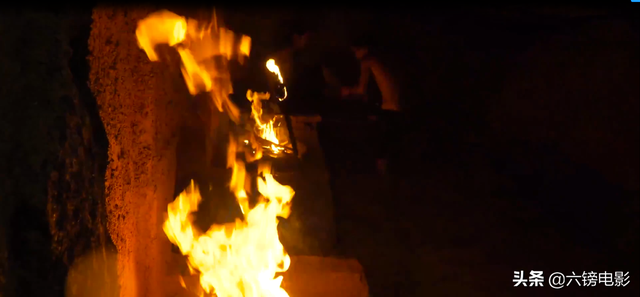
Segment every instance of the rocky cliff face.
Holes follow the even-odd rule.
[[[4,10],[1,17],[0,34],[4,41],[0,49],[0,87],[2,99],[0,103],[0,178],[3,183],[0,187],[0,265],[0,291],[2,296],[23,296],[38,295],[63,296],[67,269],[76,257],[92,249],[100,249],[109,243],[108,235],[104,231],[105,225],[102,194],[104,166],[106,162],[106,140],[100,132],[102,124],[91,110],[91,95],[86,93],[86,79],[82,80],[82,43],[71,43],[77,32],[74,28],[82,27],[81,12],[59,14],[40,12],[14,12]]]
[[[121,296],[159,296],[171,290],[158,285],[168,283],[165,263],[171,247],[161,228],[167,205],[174,197],[176,147],[181,102],[188,93],[181,80],[179,71],[171,71],[166,63],[152,63],[138,46],[135,34],[137,22],[156,9],[126,7],[128,8],[96,8],[93,12],[93,21],[89,43],[91,52],[90,61],[91,70],[90,79],[91,88],[96,97],[109,142],[109,165],[106,172],[106,206],[108,217],[108,229],[118,251],[118,272],[121,288]],[[172,279],[176,286],[178,280]]]

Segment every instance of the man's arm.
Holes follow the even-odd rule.
[[[363,61],[362,63],[361,61],[361,73],[359,83],[354,90],[356,94],[363,95],[365,94],[366,89],[369,79],[371,72],[371,71],[369,63]]]
[[[361,65],[361,72],[359,82],[355,87],[348,87],[343,89],[343,96],[354,95],[364,95],[366,90],[367,85],[371,74],[370,64],[362,60]]]

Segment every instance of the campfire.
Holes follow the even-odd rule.
[[[230,186],[244,217],[226,225],[213,225],[205,232],[197,229],[193,223],[192,213],[196,211],[202,198],[194,182],[167,207],[167,214],[163,229],[170,241],[175,244],[186,257],[192,274],[198,274],[202,294],[214,294],[220,297],[256,296],[289,296],[281,286],[282,276],[275,277],[277,273],[287,271],[291,261],[279,240],[277,228],[279,217],[288,218],[294,190],[277,182],[272,174],[271,165],[262,155],[278,156],[292,152],[282,116],[264,112],[263,105],[270,103],[271,94],[248,91],[246,95],[251,104],[251,115],[243,118],[240,110],[228,97],[233,92],[226,62],[237,57],[241,63],[250,54],[251,40],[248,36],[236,36],[232,31],[218,26],[216,19],[206,25],[165,10],[151,14],[139,22],[136,34],[139,44],[152,62],[160,60],[154,48],[162,43],[175,48],[181,57],[183,77],[191,95],[208,93],[216,109],[227,114],[236,125],[245,129],[232,130],[227,153],[227,165],[232,171]],[[245,168],[245,162],[258,162],[258,173],[257,182],[259,195],[257,204],[251,208],[249,201],[251,191],[249,175]],[[265,66],[276,76],[284,91],[279,101],[286,99],[286,90],[282,76],[274,60],[269,60]]]

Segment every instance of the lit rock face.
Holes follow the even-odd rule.
[[[103,209],[102,192],[104,166],[106,159],[106,138],[100,132],[101,123],[91,104],[93,99],[87,89],[84,69],[86,40],[83,36],[90,14],[82,10],[57,12],[6,9],[0,12],[0,35],[4,41],[0,49],[0,94],[0,180],[0,284],[0,296],[63,296],[65,289],[64,283],[70,265],[84,254],[93,249],[99,250],[108,245]],[[109,296],[94,292],[93,296]],[[100,281],[94,276],[90,281]]]
[[[3,40],[0,53],[0,136],[0,296],[36,296],[61,294],[60,283],[67,267],[56,258],[66,252],[58,240],[49,234],[47,218],[47,187],[51,177],[60,166],[59,161],[67,157],[63,151],[77,134],[75,130],[67,134],[72,126],[81,131],[86,127],[86,122],[78,115],[77,94],[68,64],[72,53],[68,45],[68,37],[65,27],[65,16],[39,11],[3,9],[0,13],[0,34]],[[76,158],[74,164],[79,169],[93,160],[80,160]],[[75,220],[75,229],[85,231],[86,226],[82,220]],[[79,184],[74,190],[80,192],[88,188]],[[73,238],[74,244],[79,243],[82,239]],[[76,145],[75,152],[81,151]],[[65,226],[68,220],[59,225]]]
[[[151,63],[137,44],[135,33],[137,22],[155,10],[149,9],[119,8],[96,8],[93,13],[93,22],[89,45],[91,51],[90,64],[90,84],[99,106],[99,110],[109,141],[109,164],[106,174],[106,205],[108,217],[108,230],[118,250],[118,275],[121,288],[120,296],[165,296],[171,292],[173,283],[178,286],[177,278],[174,282],[166,281],[168,257],[171,247],[161,228],[167,204],[173,200],[174,193],[177,133],[180,111],[179,104],[188,92],[180,81],[180,72],[169,70],[171,63]]]

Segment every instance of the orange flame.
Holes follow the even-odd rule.
[[[267,69],[278,77],[279,82],[284,85],[284,81],[279,68],[276,64],[274,59],[269,59],[266,64]],[[284,96],[281,98],[279,98],[280,102],[287,98],[287,91],[286,86],[283,88],[284,92]]]
[[[200,274],[200,287],[207,293],[214,293],[219,297],[256,297],[260,296],[277,297],[288,297],[286,291],[281,288],[282,276],[275,277],[276,273],[286,271],[290,263],[290,259],[279,240],[277,230],[278,216],[288,218],[292,198],[295,193],[291,187],[279,184],[272,175],[270,165],[263,162],[259,163],[258,191],[261,198],[255,207],[249,208],[249,198],[250,187],[246,184],[247,176],[244,161],[237,160],[236,153],[244,151],[249,162],[262,158],[261,147],[253,135],[240,146],[238,139],[231,134],[227,158],[227,167],[233,171],[229,186],[243,212],[243,218],[224,225],[212,225],[205,234],[194,226],[191,214],[197,210],[201,199],[197,186],[193,183],[168,205],[167,216],[163,229],[170,241],[179,247],[183,255],[187,256],[191,272]],[[159,44],[167,44],[176,48],[182,60],[182,73],[191,94],[208,93],[219,110],[227,112],[232,120],[239,122],[239,109],[227,98],[232,90],[226,62],[236,56],[240,59],[249,55],[251,39],[247,36],[242,36],[237,47],[233,31],[218,27],[214,22],[204,29],[194,20],[185,18],[165,10],[151,14],[139,22],[136,33],[140,47],[144,50],[151,61],[159,61],[155,48]],[[261,101],[269,98],[269,93],[255,93],[249,90],[246,97],[252,102],[252,116],[258,136],[271,142],[269,149],[277,153],[282,150],[274,129],[274,119],[263,121]],[[184,279],[179,281],[184,285]]]
[[[283,276],[275,277],[275,273],[286,271],[290,264],[290,259],[279,240],[277,230],[277,216],[288,217],[290,210],[290,202],[295,192],[289,187],[279,184],[273,177],[266,169],[263,173],[264,178],[258,178],[258,189],[264,200],[244,214],[244,219],[224,225],[213,225],[204,235],[193,226],[190,214],[196,211],[201,198],[199,191],[192,180],[191,186],[178,196],[168,207],[168,217],[164,224],[163,229],[171,241],[179,247],[183,254],[187,256],[189,267],[200,272],[200,284],[206,293],[216,293],[218,297],[263,296],[285,297],[289,295],[280,286]],[[238,195],[238,203],[245,204],[246,196]],[[241,176],[234,168],[234,177]]]
[[[279,140],[276,134],[274,127],[275,117],[268,121],[263,121],[262,116],[262,100],[268,100],[270,97],[269,93],[263,93],[253,92],[250,90],[248,90],[246,95],[248,100],[252,103],[252,110],[251,114],[254,120],[255,120],[256,128],[258,131],[258,135],[262,138],[274,143],[269,147],[275,154],[280,153],[283,149],[280,147],[273,145],[273,144],[279,144]]]
[[[188,19],[166,10],[162,10],[151,14],[139,22],[136,32],[139,45],[146,53],[151,61],[158,61],[158,56],[154,48],[160,44],[167,44],[176,48],[182,60],[182,72],[189,91],[194,95],[203,92],[209,93],[215,105],[219,111],[226,111],[234,122],[239,122],[239,109],[229,99],[228,95],[233,92],[230,76],[227,67],[227,61],[236,55],[239,59],[250,54],[250,37],[242,35],[239,46],[235,46],[235,34],[231,31],[224,28],[218,28],[214,21],[204,29],[195,19]],[[222,57],[226,59],[217,59],[213,57]]]

